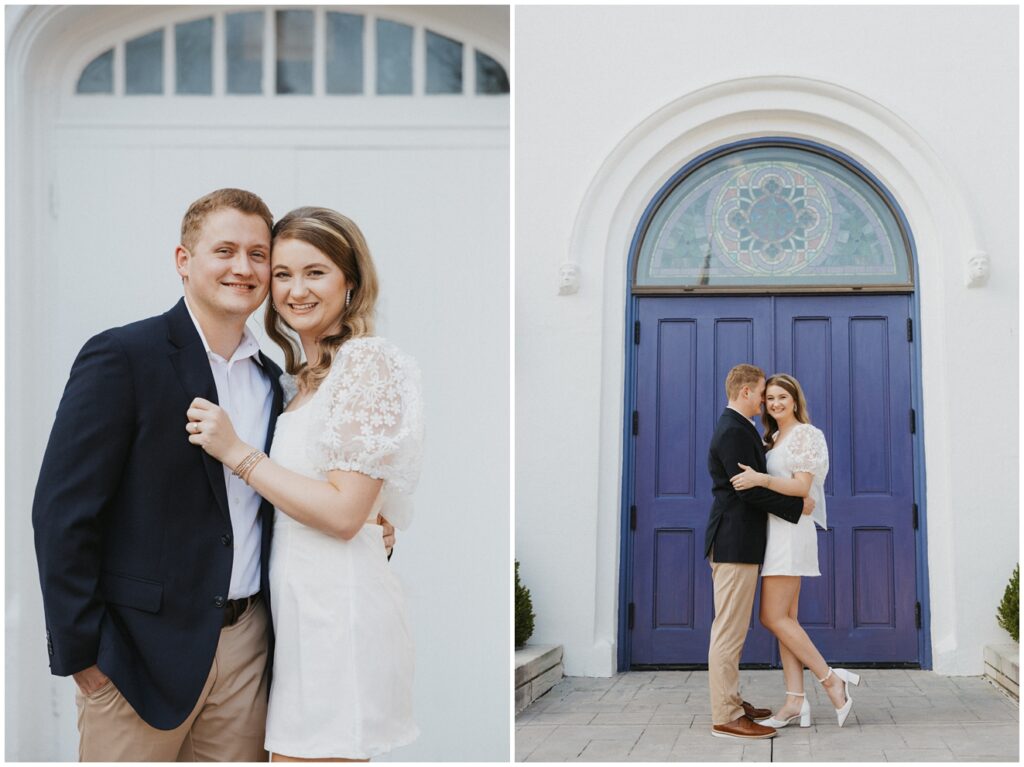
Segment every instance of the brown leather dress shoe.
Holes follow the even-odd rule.
[[[713,725],[711,734],[716,737],[747,740],[748,739],[763,739],[775,737],[777,733],[774,728],[760,725],[744,715],[728,723],[720,725]]]
[[[758,708],[745,701],[742,701],[742,705],[745,715],[754,720],[764,719],[770,717],[772,713],[771,709],[765,708]]]

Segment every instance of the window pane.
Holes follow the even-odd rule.
[[[125,93],[130,94],[160,94],[163,90],[163,49],[164,31],[161,29],[128,41],[125,48],[126,84]]]
[[[463,45],[459,42],[432,32],[428,30],[426,34],[426,51],[427,55],[426,82],[426,93],[462,93],[462,71]]]
[[[180,94],[212,94],[212,54],[213,22],[212,17],[175,25],[175,54],[176,92]]]
[[[505,69],[494,59],[479,51],[475,51],[476,81],[476,94],[497,94],[510,93],[509,80]]]
[[[83,70],[78,81],[76,88],[76,93],[113,93],[113,48],[94,58]]]
[[[326,36],[326,92],[330,94],[358,94],[363,92],[363,42],[364,20],[362,15],[328,12],[326,16],[327,23]]]
[[[262,65],[264,14],[258,11],[227,14],[226,19],[227,89],[228,94],[262,94]]]
[[[277,83],[276,90],[278,94],[312,94],[313,90],[312,76],[313,36],[313,12],[306,10],[285,10],[276,12]]]
[[[689,173],[663,197],[646,228],[638,257],[636,280],[637,286],[732,287],[850,285],[912,286],[908,246],[893,211],[872,184],[857,171],[823,153],[791,146],[755,146],[717,156]]]
[[[378,18],[376,26],[377,38],[377,94],[412,94],[412,42],[413,30],[410,26]]]

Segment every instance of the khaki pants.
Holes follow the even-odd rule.
[[[715,618],[711,630],[708,662],[709,668],[709,681],[713,724],[717,725],[731,722],[744,714],[739,688],[739,664],[745,640],[749,629],[758,575],[758,564],[715,563],[713,550],[710,556],[714,593]]]
[[[222,761],[265,762],[269,759],[264,747],[268,684],[267,653],[267,613],[263,601],[259,600],[245,611],[234,625],[223,628],[209,675],[194,709],[180,726],[172,730],[159,730],[145,723],[111,682],[88,696],[77,694],[80,761]]]

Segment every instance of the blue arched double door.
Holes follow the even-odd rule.
[[[917,603],[913,444],[911,294],[850,294],[840,295],[686,296],[636,297],[632,491],[628,637],[630,665],[705,664],[713,609],[710,569],[703,557],[704,534],[712,499],[706,464],[709,440],[726,400],[724,381],[729,368],[741,362],[755,363],[767,372],[792,373],[804,387],[813,422],[826,434],[832,466],[825,485],[829,530],[818,530],[820,577],[803,579],[799,620],[829,662],[914,664],[920,662],[918,637],[920,617]],[[757,603],[741,663],[778,665],[778,645],[757,621]]]

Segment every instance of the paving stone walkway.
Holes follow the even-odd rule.
[[[805,671],[805,685],[812,711],[812,727],[803,729],[791,724],[771,740],[743,742],[711,737],[707,671],[628,672],[611,678],[566,678],[516,717],[516,761],[781,761],[931,762],[954,761],[1019,761],[1019,705],[982,677],[945,677],[926,670],[860,670],[861,684],[853,688],[854,710],[842,729],[838,728],[829,700],[809,673]],[[782,671],[741,671],[741,689],[746,700],[775,709],[783,701]]]

